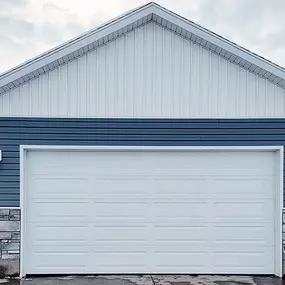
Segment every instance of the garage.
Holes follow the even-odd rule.
[[[171,273],[278,274],[282,260],[280,252],[281,230],[281,215],[280,170],[282,153],[279,148],[267,147],[242,147],[238,148],[216,147],[172,147],[115,147],[25,147],[21,148],[22,178],[21,199],[22,209],[22,249],[21,270],[23,275],[32,274],[45,274],[138,273]]]
[[[246,49],[155,3],[150,2],[88,31],[0,75],[0,268],[4,268],[6,276],[85,274],[156,274],[254,274],[283,276],[285,265],[284,153],[285,137],[285,69]]]

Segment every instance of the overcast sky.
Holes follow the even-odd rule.
[[[146,0],[0,0],[0,73],[21,63],[43,52],[108,20],[140,5],[150,2]],[[158,0],[157,3],[235,42],[240,45],[273,61],[281,66],[285,66],[285,0]]]

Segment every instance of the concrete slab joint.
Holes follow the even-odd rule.
[[[0,209],[0,270],[0,278],[9,275],[19,275],[19,270],[20,248],[20,209]]]

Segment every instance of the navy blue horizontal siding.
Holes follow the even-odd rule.
[[[91,145],[144,146],[265,146],[269,145],[274,146],[285,145],[285,119],[90,119],[46,118],[0,118],[0,148],[3,152],[3,159],[0,165],[0,206],[19,206],[19,189],[20,185],[19,168],[19,148],[20,144],[31,145]]]

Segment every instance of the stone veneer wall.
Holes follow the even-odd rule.
[[[7,275],[19,275],[20,246],[20,209],[0,209],[0,247],[1,245],[0,252],[0,277]]]

